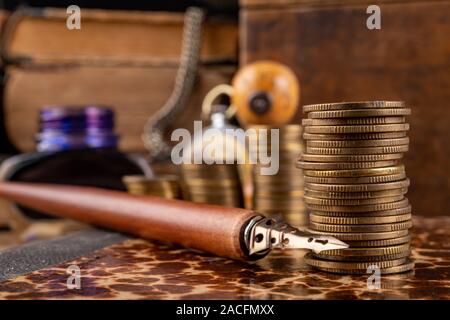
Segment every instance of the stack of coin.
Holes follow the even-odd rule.
[[[174,175],[165,175],[157,176],[153,178],[149,178],[144,176],[136,175],[129,176],[124,176],[123,181],[126,186],[129,193],[139,195],[150,195],[162,197],[170,199],[181,199],[182,197],[181,190],[178,177]]]
[[[228,207],[243,207],[243,199],[242,188],[239,177],[237,164],[181,164],[181,177],[183,193],[184,198],[194,202],[216,204]]]
[[[249,150],[251,158],[256,163],[253,167],[253,208],[254,210],[275,218],[279,217],[292,225],[301,226],[305,225],[307,221],[303,199],[303,174],[295,166],[295,162],[304,149],[302,138],[302,127],[299,125],[287,125],[279,127],[259,126],[250,126],[247,131],[249,142]],[[279,171],[272,175],[268,174],[261,169],[275,166],[275,160],[279,165]],[[271,159],[272,163],[265,162],[261,157],[261,154],[266,155]],[[272,136],[271,130],[278,130],[278,135]],[[278,151],[278,157],[273,153]]]
[[[306,151],[300,158],[297,167],[303,169],[305,182],[305,202],[310,216],[309,231],[333,236],[349,244],[349,248],[332,250],[308,254],[305,261],[310,265],[324,271],[353,274],[366,273],[368,268],[379,268],[382,274],[410,271],[414,265],[409,259],[410,249],[411,208],[405,194],[410,183],[405,174],[405,167],[401,162],[404,152],[408,151],[409,140],[406,134],[409,127],[404,118],[412,112],[401,102],[378,101],[374,102],[321,104],[304,106],[303,110],[309,117],[302,121],[306,143]]]

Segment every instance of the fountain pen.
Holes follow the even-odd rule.
[[[242,260],[256,260],[265,256],[274,248],[301,248],[310,249],[317,253],[326,250],[346,248],[348,245],[331,236],[307,233],[291,226],[284,222],[274,220],[254,211],[240,208],[228,208],[215,205],[194,203],[188,201],[168,199],[158,197],[133,195],[128,193],[97,188],[50,184],[10,182],[0,182],[0,197],[15,203],[56,216],[71,219],[149,239],[173,243],[207,252],[219,256]]]

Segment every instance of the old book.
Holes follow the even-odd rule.
[[[83,9],[81,13],[81,30],[67,30],[66,25],[67,12],[60,9],[28,9],[14,14],[8,21],[6,36],[2,50],[7,62],[4,98],[4,113],[6,130],[11,141],[21,151],[32,151],[35,146],[34,137],[38,129],[38,110],[45,105],[62,105],[103,104],[115,107],[118,132],[121,136],[120,146],[123,151],[145,152],[141,138],[142,130],[147,118],[159,110],[170,96],[173,88],[180,57],[184,20],[184,13],[167,13],[116,11]],[[237,57],[237,26],[235,22],[214,17],[204,22],[199,76],[188,107],[178,118],[174,126],[192,128],[194,119],[199,119],[202,98],[215,85],[228,82],[235,68]]]
[[[3,36],[4,28],[6,22],[8,17],[9,17],[9,11],[4,10],[0,9],[0,37],[2,37]],[[3,66],[3,60],[0,56],[0,67]]]

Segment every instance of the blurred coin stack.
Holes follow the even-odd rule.
[[[410,109],[406,108],[403,102],[376,101],[372,102],[320,104],[304,106],[303,111],[308,117],[303,120],[306,151],[299,159],[297,167],[303,169],[305,182],[305,203],[310,215],[309,228],[311,232],[334,236],[350,245],[348,249],[331,250],[308,254],[305,259],[308,264],[323,271],[352,274],[367,273],[368,268],[379,268],[382,274],[410,271],[415,266],[408,258],[410,254],[410,237],[408,229],[412,227],[411,216],[411,207],[405,194],[409,185],[404,166],[401,162],[404,152],[408,151],[409,140],[406,133],[410,126],[405,122],[405,116],[410,115]]]
[[[157,196],[170,199],[181,199],[182,197],[181,190],[178,177],[173,175],[165,175],[157,176],[153,178],[149,178],[144,176],[136,175],[129,176],[124,176],[123,181],[126,186],[129,193],[139,195],[148,195]]]
[[[248,132],[250,156],[259,161],[253,167],[253,210],[275,217],[280,216],[287,222],[293,225],[300,226],[305,225],[307,221],[303,199],[303,173],[295,167],[295,162],[304,149],[302,138],[302,127],[299,125],[286,125],[279,128],[259,125],[260,126],[250,126]],[[261,169],[270,167],[271,164],[261,163],[259,153],[269,156],[274,161],[272,154],[273,147],[279,150],[279,171],[273,175],[265,175]],[[278,139],[272,141],[271,129],[279,129]]]
[[[243,207],[243,199],[242,188],[239,177],[238,171],[238,167],[234,164],[181,164],[181,181],[183,193],[183,198],[194,202],[215,204],[230,207]]]
[[[40,131],[37,135],[37,150],[41,152],[48,151],[57,151],[79,149],[86,147],[85,135],[86,125],[86,117],[83,109],[68,107],[50,107],[41,108],[40,115]]]
[[[91,148],[116,148],[118,144],[118,136],[114,132],[114,113],[112,109],[107,107],[91,106],[84,109],[86,117],[86,144]]]

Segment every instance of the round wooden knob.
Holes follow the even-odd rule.
[[[259,61],[248,65],[240,69],[234,77],[232,81],[233,92],[231,97],[232,103],[236,108],[237,117],[244,125],[261,124],[280,125],[288,123],[292,118],[296,112],[299,104],[299,98],[300,90],[298,81],[294,73],[286,66],[276,62],[268,61]]]

